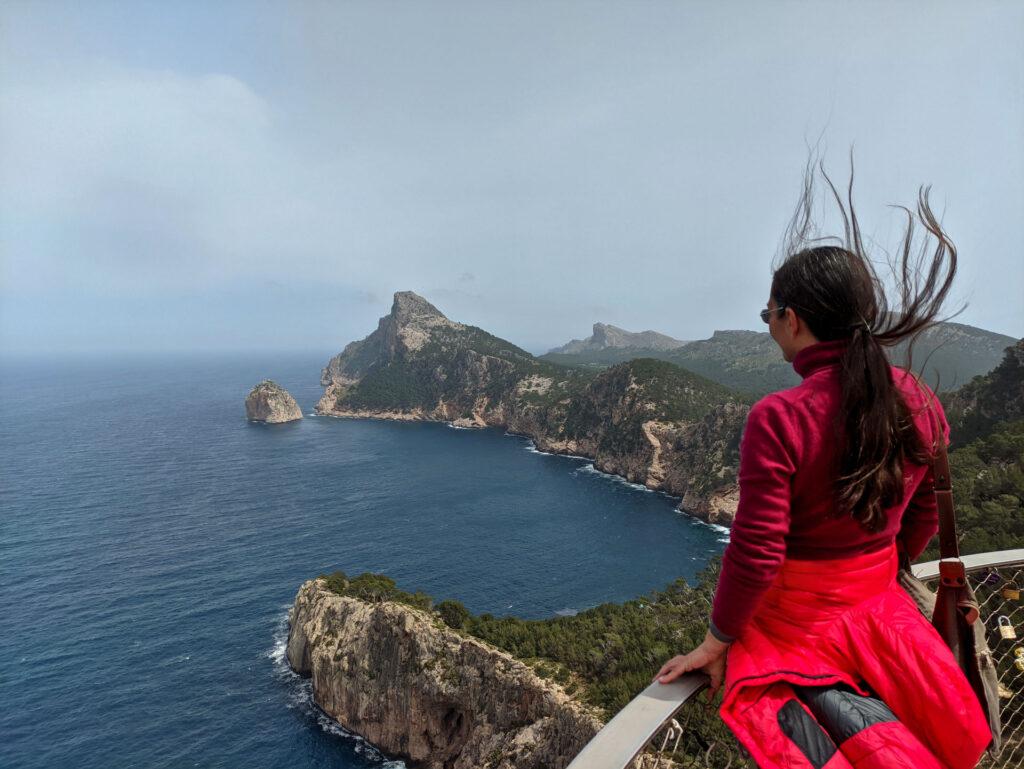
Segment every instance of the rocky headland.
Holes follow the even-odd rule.
[[[283,388],[271,380],[264,380],[253,387],[247,397],[245,403],[247,420],[266,423],[283,423],[302,419],[302,412],[294,398]]]
[[[323,577],[303,583],[289,612],[288,663],[300,675],[311,677],[314,701],[324,712],[384,751],[427,769],[562,769],[603,725],[596,713],[568,695],[558,684],[539,678],[528,665],[482,641],[453,631],[434,613],[391,601],[370,602],[331,591]]]
[[[364,339],[351,343],[328,363],[321,374],[325,391],[315,410],[321,415],[438,421],[469,427],[498,427],[532,438],[538,450],[591,457],[598,469],[682,498],[680,509],[710,521],[728,524],[734,515],[737,500],[736,471],[740,436],[751,398],[673,364],[648,358],[630,360],[601,371],[562,366],[539,358],[476,327],[452,321],[414,292],[397,292],[390,313],[380,319],[377,329]]]

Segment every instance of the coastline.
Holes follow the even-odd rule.
[[[373,419],[386,421],[423,422],[443,424],[452,429],[503,429],[505,436],[524,438],[529,442],[526,450],[536,453],[588,461],[593,472],[608,476],[637,489],[661,494],[677,501],[676,510],[698,521],[717,528],[723,533],[729,531],[728,524],[733,520],[739,490],[728,486],[706,495],[699,495],[690,491],[680,494],[652,485],[637,483],[620,473],[609,471],[598,466],[599,458],[576,453],[567,446],[563,448],[556,444],[547,441],[545,448],[539,448],[539,436],[515,430],[503,423],[489,424],[478,414],[474,414],[474,419],[465,418],[449,419],[437,417],[421,409],[409,411],[376,411],[364,409],[344,410],[321,408],[322,398],[313,411],[316,415],[344,419]]]

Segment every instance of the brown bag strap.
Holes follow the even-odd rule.
[[[934,488],[937,504],[939,523],[939,532],[940,558],[959,558],[959,549],[947,451],[940,433],[938,454],[932,464],[934,479]]]
[[[953,503],[950,472],[944,432],[941,422],[936,416],[934,410],[929,408],[929,419],[934,418],[934,445],[936,449],[935,456],[931,464],[934,481],[933,486],[937,504],[939,531],[940,560],[939,567],[941,581],[949,587],[958,587],[966,584],[966,576],[964,567],[960,557],[956,523]]]
[[[964,565],[960,559],[958,539],[952,495],[950,472],[944,434],[940,428],[937,432],[937,453],[932,465],[934,480],[934,491],[936,499],[939,522],[939,539],[940,551],[939,574],[942,584],[950,588],[958,588],[966,586],[966,573]]]

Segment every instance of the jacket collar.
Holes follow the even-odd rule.
[[[816,370],[839,363],[844,352],[850,341],[849,339],[838,339],[818,342],[801,349],[794,357],[791,365],[801,377],[805,378]]]

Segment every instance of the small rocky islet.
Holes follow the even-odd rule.
[[[271,424],[285,423],[302,419],[302,413],[297,403],[289,392],[271,380],[267,379],[262,381],[253,387],[245,400],[246,416],[249,421]]]

